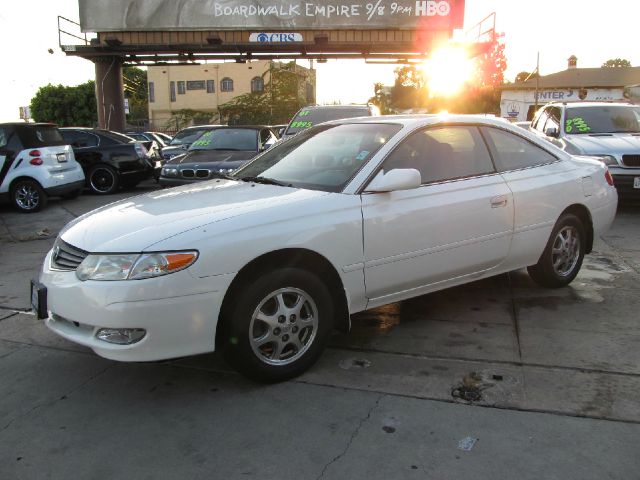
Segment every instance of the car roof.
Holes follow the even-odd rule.
[[[371,123],[392,123],[401,124],[408,127],[425,125],[424,126],[443,123],[450,124],[454,123],[471,124],[482,124],[502,127],[512,125],[500,117],[489,117],[482,115],[454,114],[413,114],[409,115],[393,115],[371,116],[341,119],[324,122],[323,125],[330,124]]]

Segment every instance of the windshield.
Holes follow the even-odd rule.
[[[298,112],[291,122],[286,130],[285,135],[293,135],[301,131],[324,122],[340,119],[366,116],[370,116],[369,108],[360,106],[348,107],[338,106],[334,107],[328,106],[329,107],[312,108],[304,109]]]
[[[605,105],[594,107],[574,107],[566,109],[565,130],[567,134],[590,134],[640,132],[640,107],[632,106],[610,105]]]
[[[187,130],[183,130],[177,133],[175,137],[171,140],[170,145],[175,145],[190,144],[199,138],[202,134],[210,129],[210,127],[206,128],[196,128]]]
[[[253,129],[229,128],[218,128],[220,129],[211,130],[204,133],[195,141],[191,145],[189,151],[198,150],[228,150],[251,151],[258,151],[257,130]]]
[[[290,139],[276,145],[250,163],[235,172],[233,176],[241,179],[247,177],[265,177],[287,185],[303,188],[333,192],[341,191],[362,166],[367,163],[378,150],[396,133],[400,130],[401,126],[396,124],[370,123],[354,124],[324,125],[312,128]]]

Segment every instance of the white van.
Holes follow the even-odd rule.
[[[20,211],[26,213],[36,212],[46,205],[48,196],[75,197],[81,193],[85,183],[84,173],[80,165],[76,162],[72,148],[65,142],[56,125],[41,123],[0,123],[0,200],[8,200]]]

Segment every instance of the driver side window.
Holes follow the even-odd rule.
[[[487,149],[478,130],[475,126],[445,126],[426,129],[413,133],[394,150],[384,162],[383,167],[385,172],[397,168],[413,168],[419,171],[421,175],[421,183],[426,184],[493,173],[495,170]]]

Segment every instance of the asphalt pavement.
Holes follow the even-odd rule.
[[[640,299],[640,206],[621,206],[612,229],[597,244],[571,287],[549,291],[534,285],[524,270],[502,275],[354,315],[351,334],[336,333],[317,365],[296,380],[269,386],[255,384],[234,373],[216,353],[155,363],[125,364],[102,359],[89,350],[55,336],[29,312],[29,279],[37,276],[42,260],[64,223],[103,204],[157,188],[151,183],[107,197],[86,194],[74,200],[52,200],[44,211],[28,215],[15,213],[4,204],[0,211],[0,479],[132,478],[325,479],[634,479],[640,470]]]

